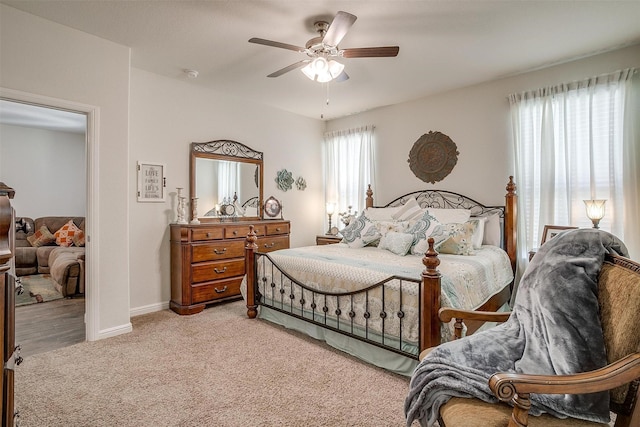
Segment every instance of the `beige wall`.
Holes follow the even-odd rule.
[[[509,94],[598,75],[629,67],[640,67],[640,45],[630,47],[540,70],[456,90],[396,105],[381,108],[328,122],[327,131],[346,129],[369,124],[376,125],[376,164],[377,182],[374,188],[374,198],[380,205],[390,201],[392,197],[423,188],[434,188],[445,189],[471,196],[481,202],[492,204],[503,204],[508,175],[514,175],[509,106],[507,98]],[[458,162],[449,176],[435,184],[424,183],[414,176],[407,163],[409,150],[418,138],[431,130],[445,133],[456,143],[459,151]],[[633,246],[640,247],[637,236],[625,236],[625,240]],[[428,79],[428,69],[424,75]]]
[[[137,203],[135,196],[136,177],[132,175],[128,193],[130,216],[130,258],[131,306],[135,313],[157,310],[162,305],[166,306],[170,298],[169,239],[168,224],[176,219],[175,203],[176,187],[184,187],[183,195],[188,197],[189,179],[189,143],[220,139],[235,140],[264,153],[264,197],[274,196],[282,202],[284,217],[292,222],[291,246],[314,245],[315,235],[322,232],[323,212],[323,188],[320,159],[323,122],[259,105],[254,105],[205,90],[186,81],[171,79],[134,68],[131,71],[131,116],[129,170],[134,172],[136,161],[141,160],[166,164],[168,199],[163,203]],[[295,189],[284,192],[277,189],[274,180],[277,171],[284,167],[296,176],[303,175],[309,185],[305,191]]]
[[[93,225],[87,224],[93,234],[87,248],[91,272],[97,276],[88,285],[97,297],[98,306],[88,314],[97,317],[89,322],[95,325],[96,338],[129,330],[129,272],[128,175],[129,79],[129,48],[39,18],[0,4],[0,88],[96,107],[99,127],[96,133],[96,189],[89,189],[90,200],[96,211]]]

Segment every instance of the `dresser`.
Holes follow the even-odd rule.
[[[188,224],[170,224],[171,264],[171,295],[170,308],[178,314],[186,315],[200,312],[209,304],[240,298],[240,287],[245,271],[245,247],[249,226],[253,225],[257,236],[258,252],[266,252],[289,248],[290,225],[289,221],[279,220],[258,220],[249,222],[223,222],[194,225]]]

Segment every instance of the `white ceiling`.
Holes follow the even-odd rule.
[[[0,0],[8,5],[58,23],[131,47],[134,67],[317,119],[330,119],[536,69],[640,42],[640,1],[479,1],[422,1],[414,0],[360,1],[228,0],[206,1],[175,0],[170,1],[37,0]],[[305,58],[303,53],[248,43],[248,38],[257,37],[300,46],[315,35],[312,23],[320,18],[330,21],[339,9],[359,17],[340,44],[341,48],[399,45],[401,50],[396,58],[343,58],[350,80],[326,85],[308,80],[298,69],[276,78],[266,78],[270,73]],[[198,70],[199,78],[189,80],[184,69]]]

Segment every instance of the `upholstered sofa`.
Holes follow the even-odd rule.
[[[56,288],[66,297],[84,293],[84,262],[85,256],[84,241],[85,217],[48,216],[39,218],[16,217],[16,239],[15,270],[17,276],[22,276],[36,274],[50,274],[55,283]]]

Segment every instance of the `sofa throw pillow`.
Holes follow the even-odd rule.
[[[411,252],[414,254],[423,254],[428,248],[427,238],[431,236],[432,232],[441,224],[425,210],[422,217],[406,232],[413,235],[413,239]]]
[[[46,225],[42,225],[33,235],[27,237],[28,242],[34,247],[38,247],[47,245],[52,243],[56,240],[54,235],[50,232]]]
[[[380,239],[381,235],[374,223],[367,218],[363,212],[359,217],[349,223],[350,224],[341,231],[343,238],[342,242],[347,243],[349,247],[356,248],[363,247]]]
[[[80,228],[79,232],[74,234],[72,238],[73,244],[78,247],[84,247],[85,245],[85,233]]]
[[[401,256],[405,256],[410,251],[413,240],[413,235],[408,233],[403,233],[391,231],[387,233],[381,238],[378,247],[389,251],[397,255]]]
[[[473,234],[478,225],[477,221],[469,222],[462,224],[446,224],[449,231],[450,237],[439,244],[436,249],[439,252],[443,254],[464,255],[475,255],[473,244]]]
[[[70,247],[73,243],[73,238],[77,233],[81,231],[74,223],[73,220],[70,220],[58,230],[54,233],[56,244],[63,247]]]

